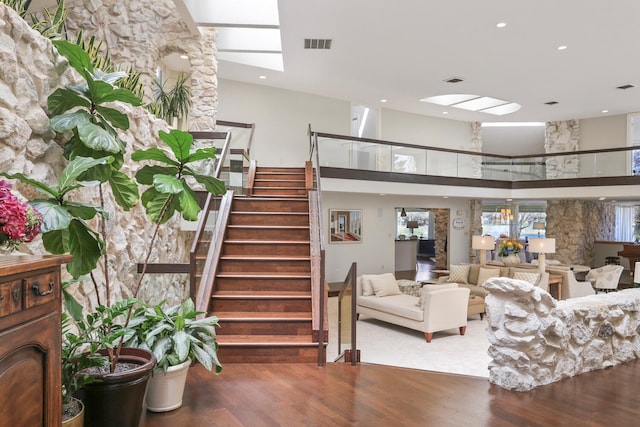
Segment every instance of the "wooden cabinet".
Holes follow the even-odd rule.
[[[31,427],[38,426],[59,427],[61,423],[61,300],[60,265],[71,260],[69,256],[0,256],[0,426]]]

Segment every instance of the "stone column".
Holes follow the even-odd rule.
[[[580,124],[579,120],[567,120],[569,121],[551,122],[546,122],[545,141],[544,149],[546,153],[553,153],[577,151],[579,149],[580,135]],[[546,173],[547,179],[574,178],[578,177],[579,171],[579,159],[577,155],[568,155],[564,156],[555,156],[546,160]]]
[[[482,200],[469,200],[470,214],[470,220],[469,253],[469,257],[472,263],[476,262],[477,255],[476,250],[471,249],[471,236],[478,235],[482,235]]]
[[[448,209],[434,209],[435,217],[435,253],[436,267],[441,268],[446,268],[448,265],[448,246],[449,224],[450,213]]]

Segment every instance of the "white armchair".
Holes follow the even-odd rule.
[[[617,290],[620,278],[623,271],[623,266],[610,264],[589,271],[585,278],[588,281],[592,283],[593,288],[595,288],[596,292],[601,291],[608,292]]]
[[[575,298],[589,295],[593,295],[596,293],[590,282],[580,282],[576,279],[573,270],[555,270],[549,269],[549,272],[553,274],[557,274],[562,276],[562,293],[563,299]]]

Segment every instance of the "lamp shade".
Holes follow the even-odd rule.
[[[545,224],[544,222],[536,221],[533,224],[533,229],[536,230],[544,230],[545,228]]]
[[[477,250],[491,250],[495,248],[495,239],[491,236],[487,236],[474,235],[472,238],[472,249]]]
[[[556,253],[555,242],[555,238],[530,238],[529,241],[529,252],[538,253]]]
[[[419,226],[418,221],[407,221],[406,227],[411,229],[418,228]]]

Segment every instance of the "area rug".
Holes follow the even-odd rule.
[[[489,374],[488,369],[490,358],[487,353],[489,343],[485,333],[487,325],[486,320],[470,319],[464,336],[460,336],[457,329],[434,333],[431,343],[427,343],[423,333],[373,319],[367,318],[363,315],[357,323],[357,347],[361,352],[361,362],[466,375],[488,378]]]

